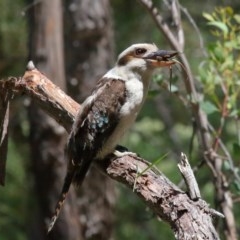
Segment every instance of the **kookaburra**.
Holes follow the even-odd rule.
[[[103,159],[108,155],[114,152],[117,145],[124,134],[131,126],[135,120],[146,98],[152,74],[156,68],[170,66],[175,63],[171,58],[178,53],[171,51],[160,50],[153,44],[142,43],[144,44],[135,44],[129,47],[119,55],[116,65],[110,70],[100,79],[91,95],[84,101],[72,127],[67,146],[68,167],[61,194],[49,226],[48,233],[52,229],[61,209],[71,184],[81,185],[82,182],[93,160],[99,160]],[[117,150],[115,153],[119,153]]]

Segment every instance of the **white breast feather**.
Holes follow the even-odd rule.
[[[135,120],[140,109],[145,99],[147,90],[145,90],[142,83],[139,79],[135,78],[125,82],[126,84],[126,95],[127,95],[125,104],[122,107],[120,111],[120,120],[116,128],[112,134],[104,145],[102,149],[99,153],[97,157],[98,158],[100,159],[105,157],[105,156],[113,151],[115,147],[123,136],[125,132],[129,129]]]

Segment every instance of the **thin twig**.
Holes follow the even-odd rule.
[[[200,48],[204,56],[207,57],[208,55],[206,51],[206,49],[204,45],[204,41],[202,37],[201,33],[197,25],[196,24],[196,23],[192,17],[189,13],[187,9],[180,4],[180,8],[181,10],[185,15],[187,17],[189,21],[192,25],[197,34],[198,35]]]
[[[177,30],[177,36],[178,40],[181,50],[181,52],[183,52],[185,43],[184,33],[183,30],[181,18],[181,14],[179,2],[178,0],[172,0],[171,7],[172,17],[174,21],[174,25],[176,26]]]
[[[233,160],[227,148],[221,139],[219,137],[219,145],[221,149],[224,153],[229,163],[230,170],[233,174],[237,181],[240,182],[240,177],[238,173],[238,172],[234,166]],[[216,131],[210,123],[208,125],[211,132],[215,134]]]

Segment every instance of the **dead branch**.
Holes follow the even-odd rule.
[[[5,172],[7,155],[8,135],[8,131],[9,113],[9,102],[11,98],[11,95],[9,95],[9,92],[5,91],[0,91],[0,185],[3,185],[4,187],[5,181]]]
[[[188,197],[188,195],[171,182],[160,172],[154,168],[150,169],[140,176],[137,174],[148,167],[150,163],[143,159],[130,155],[118,158],[111,156],[104,161],[95,163],[95,166],[110,177],[124,184],[129,188],[133,188],[135,181],[135,193],[151,208],[154,213],[167,222],[173,229],[176,239],[219,239],[219,238],[213,226],[211,216],[213,212],[209,207],[204,200],[200,199],[194,201]],[[0,81],[0,93],[7,92],[15,95],[25,94],[34,101],[68,131],[69,131],[80,106],[60,89],[56,86],[45,76],[36,69],[30,67],[21,78],[11,78]]]
[[[192,200],[196,200],[200,198],[201,198],[200,191],[192,169],[190,165],[186,155],[182,153],[181,155],[181,159],[178,165],[178,167],[182,175],[189,190],[189,195]]]

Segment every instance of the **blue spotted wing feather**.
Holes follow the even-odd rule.
[[[87,159],[93,160],[101,149],[106,141],[114,130],[119,121],[119,112],[121,108],[125,101],[125,85],[122,80],[112,79],[103,79],[98,82],[97,89],[92,93],[97,96],[89,102],[87,99],[87,105],[83,104],[84,106],[79,114],[75,123],[69,139],[68,147],[69,159],[73,159],[69,163],[74,165],[79,166]]]

